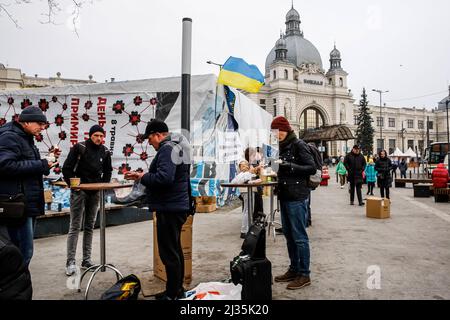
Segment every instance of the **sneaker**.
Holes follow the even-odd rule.
[[[304,276],[297,276],[294,280],[289,283],[286,288],[290,290],[294,290],[302,288],[311,284],[311,281],[309,275],[308,277]]]
[[[352,201],[351,200],[350,205],[354,205],[354,202]]]
[[[81,268],[84,269],[89,269],[89,268],[94,266],[94,265],[91,260],[83,260],[82,265],[81,263]]]
[[[65,272],[67,276],[71,276],[75,274],[77,271],[76,263],[75,260],[74,260],[67,263],[66,266]]]
[[[359,206],[364,206],[365,204],[366,203],[363,202],[359,203]]]
[[[277,276],[274,278],[275,282],[288,282],[292,281],[297,278],[297,273],[290,270],[288,270],[285,274],[278,276]]]
[[[344,186],[340,186],[341,189],[344,189]]]

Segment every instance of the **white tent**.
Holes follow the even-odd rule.
[[[3,91],[0,99],[0,125],[16,116],[28,105],[40,106],[45,112],[50,125],[37,140],[36,144],[44,157],[51,145],[57,145],[62,151],[60,161],[62,165],[72,145],[87,138],[89,128],[94,124],[99,123],[106,131],[105,144],[111,151],[113,163],[113,176],[122,179],[124,171],[142,168],[146,171],[156,151],[146,141],[142,141],[139,137],[145,130],[147,122],[154,118],[166,121],[170,131],[179,131],[181,126],[181,77],[138,80],[107,83],[101,83]],[[223,192],[219,187],[221,181],[227,181],[234,176],[235,162],[243,157],[243,149],[248,146],[259,146],[269,143],[269,135],[272,116],[239,91],[231,89],[234,95],[233,106],[229,108],[223,86],[217,84],[216,75],[195,75],[191,77],[191,142],[195,164],[193,170],[193,194],[197,192],[201,195],[216,195]],[[197,161],[199,155],[205,159]],[[253,130],[253,134],[248,134],[248,130]],[[51,174],[59,174],[58,170]]]
[[[395,151],[390,155],[388,156],[393,157],[403,157],[404,155],[401,150],[397,147]]]
[[[410,148],[408,148],[408,149],[404,154],[405,157],[413,158],[417,157],[417,154]]]

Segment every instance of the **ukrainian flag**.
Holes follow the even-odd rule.
[[[235,88],[241,89],[251,93],[257,93],[264,84],[264,77],[255,65],[250,65],[246,63],[243,59],[234,57],[229,57],[223,66],[219,74],[218,83],[231,86]]]

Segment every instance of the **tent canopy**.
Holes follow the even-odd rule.
[[[347,126],[343,125],[335,125],[331,126],[326,126],[318,129],[312,130],[308,130],[300,134],[300,136],[303,140],[307,142],[314,141],[338,141],[343,140],[341,141],[351,140],[355,139],[351,131]]]
[[[397,147],[395,151],[390,155],[388,156],[393,157],[401,157],[405,156],[401,150]]]
[[[408,148],[408,149],[404,154],[405,158],[406,157],[414,158],[417,157],[417,154],[410,148]]]

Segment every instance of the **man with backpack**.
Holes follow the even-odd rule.
[[[81,183],[89,183],[110,182],[112,171],[111,156],[109,151],[103,144],[105,133],[104,129],[99,125],[95,125],[90,128],[89,135],[89,139],[83,142],[75,144],[70,150],[62,169],[64,179],[69,186],[70,184],[70,178],[76,177],[80,178]],[[75,260],[78,238],[82,220],[84,221],[83,245],[83,259],[81,267],[87,269],[94,265],[91,260],[93,230],[99,206],[100,195],[100,191],[88,191],[72,189],[70,200],[70,225],[67,242],[67,252],[66,275],[70,276],[76,273],[76,260]]]
[[[184,297],[183,281],[184,277],[184,258],[181,243],[181,233],[182,227],[190,213],[192,214],[192,198],[190,192],[190,148],[189,143],[185,137],[176,133],[170,133],[167,124],[162,121],[155,119],[147,124],[146,130],[143,138],[147,139],[157,152],[151,164],[147,173],[132,171],[126,173],[125,178],[131,180],[139,180],[147,189],[148,201],[150,210],[156,212],[158,249],[161,260],[165,267],[167,276],[166,291],[154,296],[160,300],[175,300]]]
[[[285,117],[279,116],[272,121],[271,128],[278,137],[280,150],[279,151],[278,190],[278,199],[280,200],[281,216],[281,220],[284,234],[286,238],[290,264],[288,271],[284,274],[274,278],[275,282],[287,282],[288,284],[286,288],[290,290],[300,289],[311,284],[310,275],[310,254],[309,241],[306,229],[308,221],[308,200],[310,193],[310,187],[308,183],[310,175],[315,175],[317,171],[315,163],[309,147],[304,141],[297,138],[288,121]]]

